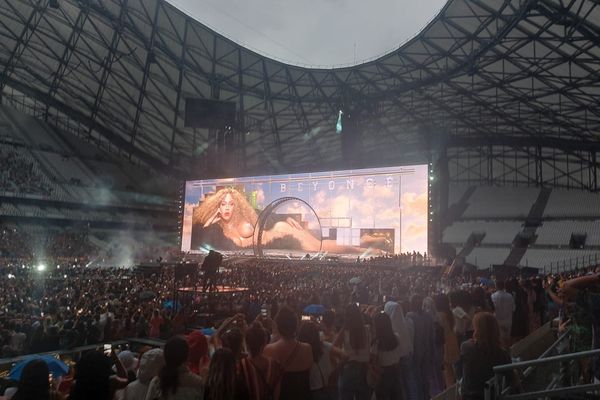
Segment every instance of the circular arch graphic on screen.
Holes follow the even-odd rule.
[[[289,224],[287,220],[294,217],[290,216],[284,219],[278,217],[286,214],[278,214],[277,211],[289,204],[295,207],[295,203],[307,212],[302,214],[304,216],[308,215],[309,220],[316,225],[315,229],[296,228],[290,227],[291,230],[296,229],[300,232],[306,233],[312,231],[319,234],[316,237],[312,235],[318,241],[318,249],[310,249],[310,251],[299,249],[294,249],[309,252],[321,252],[322,246],[321,223],[319,218],[314,209],[305,201],[296,197],[283,197],[273,201],[259,214],[258,219],[254,228],[253,243],[254,256],[264,257],[265,244],[263,242],[264,237],[268,230],[275,231],[276,224],[281,223]],[[286,250],[288,251],[292,249],[279,248],[280,251]],[[302,222],[295,221],[300,225]],[[271,223],[274,227],[270,227]]]

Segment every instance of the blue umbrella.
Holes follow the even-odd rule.
[[[302,311],[306,314],[315,315],[321,315],[325,313],[326,309],[323,305],[312,304],[308,306]]]
[[[206,336],[212,336],[216,331],[216,329],[209,327],[205,328],[199,330]]]
[[[181,308],[181,304],[179,302],[175,302],[172,300],[168,300],[163,303],[163,308],[166,309],[170,310],[175,309],[173,310],[177,311]]]
[[[28,356],[24,358],[15,365],[11,370],[9,374],[9,378],[16,381],[20,380],[23,370],[27,364],[34,360],[40,360],[44,361],[48,365],[49,371],[54,377],[59,377],[68,374],[69,368],[64,362],[50,355],[35,355],[31,356]]]

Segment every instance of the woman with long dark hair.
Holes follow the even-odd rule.
[[[381,370],[381,378],[375,389],[377,400],[391,400],[398,399],[401,395],[400,382],[398,378],[399,374],[400,348],[400,338],[393,330],[390,317],[385,313],[377,313],[373,319],[374,332],[375,336],[372,344],[371,352],[375,362]]]
[[[70,400],[112,400],[117,390],[125,388],[129,382],[127,378],[127,373],[121,362],[113,351],[110,358],[99,351],[90,351],[82,356],[76,366],[75,382],[69,397]],[[115,364],[117,371],[117,375],[114,375],[111,366]]]
[[[33,360],[26,365],[23,369],[16,393],[11,398],[11,400],[62,400],[63,398],[60,394],[50,388],[49,379],[49,370],[47,364],[41,360]]]
[[[365,324],[362,313],[356,304],[352,303],[346,307],[344,328],[339,333],[333,345],[341,348],[347,356],[347,361],[342,369],[340,379],[340,400],[365,400],[369,398],[370,390],[367,381],[367,369],[370,358],[370,348],[371,338],[369,326]]]
[[[484,400],[484,383],[494,376],[493,367],[499,365],[512,363],[509,354],[500,346],[500,334],[497,320],[493,314],[486,312],[480,312],[475,315],[473,319],[474,334],[472,339],[465,341],[461,346],[462,382],[461,388],[463,397],[463,400]],[[519,383],[517,377],[513,374],[513,384]]]
[[[454,384],[456,380],[454,370],[454,365],[459,359],[459,350],[457,337],[454,328],[455,322],[453,313],[450,307],[448,296],[445,294],[439,294],[434,297],[435,305],[438,313],[439,319],[438,319],[443,329],[444,334],[443,357],[443,371],[446,387],[449,387]]]
[[[202,398],[203,386],[201,378],[188,370],[187,363],[189,352],[189,347],[187,342],[182,336],[175,336],[166,343],[163,351],[165,363],[158,376],[151,381],[146,400],[172,400],[187,399],[199,400]]]
[[[216,351],[212,358],[206,381],[206,387],[204,395],[204,400],[243,400],[248,398],[247,392],[243,386],[239,384],[237,377],[236,365],[237,361],[233,352],[227,348],[221,348]]]
[[[277,341],[266,346],[264,350],[264,355],[274,359],[282,365],[284,369],[281,381],[280,400],[305,400],[310,398],[310,369],[313,362],[312,351],[310,345],[298,341],[296,336],[297,334],[298,318],[294,311],[287,307],[282,307],[279,311],[274,321],[280,338]]]
[[[320,337],[320,332],[317,324],[311,321],[303,321],[300,326],[298,336],[298,340],[311,345],[313,356],[313,363],[310,372],[310,383],[311,395],[313,400],[323,400],[335,398],[332,388],[329,387],[329,379],[334,369],[332,361],[343,358],[344,355],[342,350],[334,346],[330,343],[322,341]]]
[[[279,363],[272,359],[264,356],[263,351],[269,340],[269,335],[260,322],[255,321],[245,332],[245,340],[247,349],[249,353],[249,357],[242,358],[239,362],[242,377],[248,392],[250,400],[263,400],[274,399],[283,375],[283,368]]]

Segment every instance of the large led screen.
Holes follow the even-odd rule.
[[[428,165],[407,166],[323,172],[187,181],[185,187],[185,199],[182,238],[182,251],[198,253],[213,249],[224,252],[236,252],[261,255],[270,254],[289,255],[321,253],[366,256],[417,251],[422,253],[427,251],[428,191]]]

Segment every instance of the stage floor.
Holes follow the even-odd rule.
[[[217,291],[211,291],[206,294],[224,294],[241,293],[246,292],[250,289],[246,287],[227,286],[221,285],[217,285]],[[178,291],[192,293],[203,294],[201,286],[196,287],[182,287],[178,289]]]

